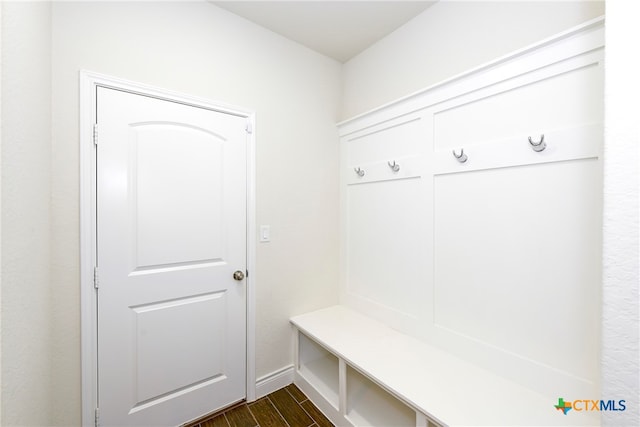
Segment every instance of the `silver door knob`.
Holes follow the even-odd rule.
[[[242,281],[245,277],[245,273],[239,270],[233,273],[233,278],[237,281]]]

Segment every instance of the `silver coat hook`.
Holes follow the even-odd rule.
[[[365,171],[359,167],[355,168],[354,169],[354,170],[359,177],[363,177],[365,175]]]
[[[533,142],[531,137],[529,135],[528,140],[531,146],[534,151],[539,152],[543,151],[546,147],[546,143],[544,141],[544,134],[541,134],[540,141],[538,142]]]
[[[459,155],[457,154],[455,149],[453,150],[452,150],[454,157],[461,163],[467,162],[468,158],[466,154],[464,154],[464,149],[461,149]]]
[[[388,165],[393,171],[394,172],[398,172],[400,169],[399,163],[398,165],[395,161],[395,159],[393,162],[389,161],[388,164]]]

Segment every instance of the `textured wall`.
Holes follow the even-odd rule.
[[[43,2],[2,2],[2,242],[2,426],[18,426],[48,425],[50,421],[51,399],[50,381],[51,377],[51,293],[49,265],[50,189],[50,161],[51,97],[50,4]]]
[[[2,367],[2,308],[2,261],[1,263],[2,255],[2,219],[0,214],[0,425],[2,418]],[[2,39],[1,24],[0,27],[0,212],[2,212],[2,157],[2,102]],[[2,3],[0,3],[0,24],[2,21]]]
[[[603,261],[602,385],[602,399],[627,400],[627,410],[623,412],[603,412],[603,426],[640,426],[640,324],[639,307],[640,303],[639,276],[640,255],[638,190],[639,180],[640,115],[637,106],[637,101],[640,97],[640,60],[635,53],[636,47],[634,41],[640,38],[637,17],[640,13],[640,5],[636,2],[607,2],[606,65],[607,69],[605,101],[606,128],[604,162]]]

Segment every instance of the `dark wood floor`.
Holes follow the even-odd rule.
[[[284,388],[274,392],[254,402],[240,404],[208,418],[189,425],[187,427],[321,427],[334,427],[332,423],[327,419],[295,385],[292,384]]]

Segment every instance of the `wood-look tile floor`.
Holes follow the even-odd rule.
[[[335,427],[332,423],[327,419],[295,385],[291,384],[264,397],[254,402],[240,404],[219,413],[215,414],[208,418],[186,426],[187,427],[319,427]]]

